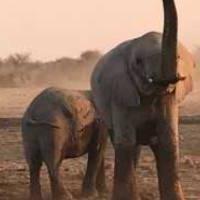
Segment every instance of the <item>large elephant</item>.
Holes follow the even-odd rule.
[[[106,189],[105,183],[104,162],[104,151],[106,143],[106,131],[105,126],[97,116],[88,91],[72,91],[64,89],[54,88],[48,88],[43,91],[35,98],[27,109],[22,119],[22,131],[23,141],[26,159],[29,167],[30,175],[30,198],[33,200],[41,200],[42,198],[39,177],[40,169],[43,162],[46,164],[50,178],[52,194],[54,200],[66,199],[70,199],[70,194],[65,191],[59,175],[59,168],[63,159],[70,158],[74,158],[82,155],[88,152],[88,161],[87,168],[82,187],[83,194],[88,196],[93,195],[95,191],[102,192]]]
[[[192,89],[192,71],[194,67],[194,62],[191,55],[184,46],[177,42],[177,14],[175,5],[173,0],[163,0],[164,14],[164,33],[150,32],[138,38],[126,41],[120,44],[104,55],[97,64],[92,74],[91,81],[92,93],[95,104],[100,114],[108,127],[115,153],[114,184],[112,198],[114,200],[135,200],[139,198],[137,192],[135,173],[135,166],[137,159],[137,152],[141,145],[149,145],[151,148],[156,158],[159,183],[160,196],[162,200],[183,200],[184,196],[182,191],[178,173],[179,148],[178,125],[178,105]]]

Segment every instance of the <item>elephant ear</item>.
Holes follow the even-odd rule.
[[[135,85],[134,84],[129,77],[125,71],[124,73],[120,73],[120,75],[114,78],[116,79],[113,82],[113,93],[112,97],[114,101],[115,102],[119,105],[122,105],[126,107],[138,107],[140,104],[140,97]]]
[[[187,78],[183,81],[179,81],[176,85],[176,93],[175,91],[176,101],[179,103],[181,103],[184,99],[187,94],[192,91],[193,87],[193,82],[192,77],[193,71],[195,67],[195,62],[192,56],[185,47],[181,44],[179,44],[178,49],[178,55],[177,70],[181,77],[182,76]]]

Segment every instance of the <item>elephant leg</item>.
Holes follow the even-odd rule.
[[[178,173],[178,163],[177,156],[175,150],[176,149],[172,150],[171,144],[169,147],[163,148],[159,145],[155,145],[151,147],[154,153],[156,159],[159,183],[160,196],[162,200],[184,200],[184,198],[179,180]],[[177,147],[172,147],[175,148]]]
[[[184,197],[179,179],[179,147],[178,124],[178,107],[175,102],[173,98],[169,98],[162,107],[163,111],[162,112],[163,119],[161,117],[157,127],[157,133],[158,139],[157,143],[151,146],[155,156],[157,163],[157,167],[159,182],[160,196],[162,200],[184,200]]]
[[[24,142],[24,144],[26,161],[27,161],[29,167],[30,181],[30,186],[29,184],[30,190],[30,200],[37,200],[35,199],[41,200],[42,198],[40,180],[40,171],[42,164],[42,160],[40,152],[38,149],[39,149],[39,145],[34,141],[30,140],[29,141],[27,137],[26,142]]]
[[[111,136],[111,140],[113,144],[115,153],[114,179],[112,198],[112,200],[138,200],[139,198],[137,191],[136,182],[136,170],[134,166],[136,166],[135,161],[137,160],[135,155],[137,151],[136,132],[135,126],[134,122],[135,122],[133,113],[132,109],[122,108],[113,102],[112,106],[112,120],[113,130],[114,131],[110,132]]]
[[[106,182],[105,173],[104,158],[103,159],[100,166],[97,176],[96,183],[96,187],[99,194],[107,192]]]
[[[53,200],[70,200],[72,199],[72,195],[68,192],[66,192],[63,183],[62,183],[59,171],[62,161],[64,157],[63,153],[64,151],[64,145],[65,139],[58,137],[63,135],[63,130],[55,130],[51,128],[50,127],[49,132],[43,132],[43,139],[41,136],[40,141],[40,145],[43,158],[48,170],[49,177],[50,181],[52,196]],[[60,132],[55,132],[57,131],[62,131]]]
[[[114,184],[112,200],[137,200],[138,198],[136,187],[136,172],[135,168],[133,164],[133,152],[136,147],[122,144],[117,144],[119,145],[115,145],[115,159],[114,178]]]
[[[100,164],[99,159],[100,159],[98,154],[99,154],[98,150],[96,149],[94,150],[90,150],[88,153],[88,159],[86,173],[83,182],[82,187],[82,191],[83,195],[87,197],[88,196],[95,195],[96,193],[96,187],[97,169],[98,169]]]
[[[59,171],[61,164],[62,160],[60,156],[60,154],[59,152],[56,156],[56,158],[54,158],[53,154],[51,155],[52,157],[51,159],[48,155],[48,159],[45,159],[45,162],[47,166],[50,182],[51,187],[52,199],[55,200],[70,200],[72,199],[72,195],[68,192],[67,193],[61,180],[61,179]]]
[[[179,178],[179,146],[178,123],[178,119],[179,113],[177,104],[173,96],[169,96],[164,99],[164,103],[161,104],[161,108],[162,114],[158,122],[156,133],[157,131],[158,140],[157,144],[152,145],[151,147],[154,153],[157,163],[157,167],[159,182],[160,196],[162,200],[185,200],[182,190]]]
[[[98,192],[101,192],[100,187],[103,186],[101,187],[105,186],[105,180],[100,176],[105,176],[104,173],[104,155],[106,143],[106,139],[104,140],[103,138],[102,143],[99,144],[99,139],[97,136],[91,143],[88,153],[88,160],[86,172],[83,182],[82,188],[82,192],[84,196],[86,196],[95,195],[96,191],[97,188]]]
[[[70,197],[69,199],[69,196],[66,192],[62,183],[61,182],[59,174],[59,166],[55,167],[57,168],[49,168],[48,166],[48,170],[51,184],[51,188],[53,200],[65,200],[63,199],[67,200],[72,198]]]
[[[30,159],[29,163],[30,177],[30,200],[42,200],[41,187],[39,179],[40,179],[40,170],[42,165],[42,161],[38,155],[37,159],[35,156],[34,158]]]

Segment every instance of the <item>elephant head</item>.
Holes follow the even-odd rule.
[[[174,92],[176,93],[176,98],[179,103],[192,88],[192,78],[191,74],[194,67],[194,61],[191,55],[181,43],[177,44],[177,17],[176,8],[172,0],[163,0],[164,12],[165,10],[164,19],[164,33],[162,34],[155,32],[150,32],[145,34],[138,38],[126,41],[118,45],[108,52],[99,60],[92,74],[91,81],[91,85],[95,102],[97,107],[104,116],[104,117],[110,126],[111,124],[110,104],[114,101],[121,105],[135,107],[141,106],[141,99],[147,96],[151,96],[162,95],[163,93]]]
[[[183,75],[177,65],[178,57],[178,45],[181,48],[185,48],[177,43],[177,24],[178,24],[176,8],[174,2],[167,0],[163,0],[164,12],[164,32],[161,38],[160,34],[153,32],[148,33],[137,39],[129,42],[126,46],[129,47],[123,53],[124,58],[126,61],[127,73],[129,77],[142,95],[147,95],[154,94],[157,92],[163,91],[165,89],[170,85],[175,84],[180,81],[183,81],[188,77]],[[183,49],[179,51],[184,51]]]

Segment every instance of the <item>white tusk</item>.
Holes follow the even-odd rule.
[[[149,83],[152,83],[153,81],[153,79],[152,78],[148,78]]]

